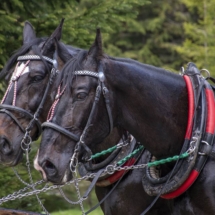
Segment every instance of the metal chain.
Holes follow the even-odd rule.
[[[69,203],[73,205],[81,204],[79,203],[82,202],[86,199],[82,198],[81,198],[77,201],[73,201],[68,198],[65,194],[60,186],[58,186],[58,189],[62,197]]]
[[[12,168],[14,173],[20,182],[27,186],[27,187],[31,188],[31,184],[28,183],[23,180],[16,169],[14,167]]]
[[[26,153],[26,164],[29,177],[30,182],[32,186],[33,191],[35,191],[35,188],[32,175],[31,172],[30,164],[29,155],[29,151],[27,148]],[[48,211],[46,209],[39,197],[37,193],[35,194],[37,199],[37,200],[39,204],[43,210],[47,215],[50,215]],[[46,188],[46,185],[45,186]]]
[[[56,185],[48,186],[48,184],[47,184],[41,189],[36,189],[36,186],[41,184],[45,182],[43,180],[37,181],[39,182],[33,183],[33,182],[28,186],[7,196],[0,199],[0,205],[5,202],[6,202],[17,199],[21,199],[21,198],[33,195],[37,195],[40,193],[45,192],[56,189],[62,190],[60,189],[64,186],[69,185],[74,183],[78,196],[79,200],[77,202],[73,202],[67,198],[63,192],[64,191],[60,192],[66,201],[72,204],[82,204],[82,203],[85,199],[86,198],[81,198],[80,193],[78,186],[78,184],[80,181],[92,179],[96,177],[97,173],[90,173],[80,178],[75,178],[75,179],[68,182],[63,185]],[[122,167],[122,166],[113,165],[109,165],[106,167],[101,175],[101,177],[107,174],[112,174],[116,171],[141,169],[147,167],[148,163],[144,164],[142,164],[127,166]],[[196,149],[195,145],[196,139],[194,139],[190,147],[186,152],[187,154],[191,155]],[[29,192],[24,193],[26,191],[31,188],[34,190]],[[81,208],[84,215],[84,209],[81,205]],[[28,161],[25,163],[29,165]],[[75,170],[72,171],[76,172]]]
[[[49,186],[47,185],[45,186],[41,189],[37,189],[35,188],[36,186],[41,184],[45,182],[42,180],[41,180],[37,182],[30,185],[34,187],[34,189],[35,190],[24,193],[23,192],[28,190],[29,188],[30,187],[26,187],[15,192],[14,193],[0,199],[0,205],[5,202],[12,201],[10,200],[20,199],[24,197],[35,195],[52,190],[61,188],[61,187],[75,183],[75,180],[72,180],[68,182],[63,185],[53,185]],[[129,170],[136,169],[144,168],[148,165],[146,164],[142,164],[138,165],[128,166],[122,167],[118,166],[113,166],[111,165],[107,166],[103,173],[100,175],[102,176],[106,174],[113,174],[112,170],[113,171]],[[96,173],[90,173],[80,178],[76,178],[76,182],[79,182],[85,180],[93,179],[96,175]],[[83,197],[81,200],[85,200]],[[76,203],[79,204],[79,201]]]
[[[24,181],[20,176],[17,171],[13,168],[13,170],[15,174],[20,181],[27,186],[27,187],[22,190],[26,190],[31,188],[34,192],[35,190],[35,186],[45,181],[41,180],[38,184],[38,182],[34,184],[33,179],[31,172],[30,162],[29,157],[29,153],[31,148],[32,140],[30,137],[30,132],[26,130],[26,132],[22,140],[21,145],[22,149],[25,151],[26,157],[26,165],[29,178],[30,184]],[[39,204],[43,210],[47,215],[49,215],[49,213],[44,206],[39,197],[37,194],[38,193],[35,193],[37,200]],[[19,191],[18,192],[18,199],[20,196],[21,190]],[[43,187],[45,188],[47,185],[47,184]],[[13,199],[13,198],[11,199],[12,201]],[[23,195],[25,195],[24,193]],[[14,195],[12,196],[14,197]],[[1,200],[0,202],[1,204]]]
[[[86,215],[85,214],[83,203],[84,199],[82,198],[81,197],[79,186],[79,184],[77,178],[75,178],[74,181],[75,188],[77,193],[78,199],[80,203],[79,204],[81,208],[82,211],[82,215]]]
[[[39,190],[34,189],[33,191],[27,192],[22,194],[22,193],[19,192],[22,191],[25,189],[27,188],[25,188],[20,190],[12,194],[10,194],[7,196],[0,199],[0,206],[3,203],[13,200],[17,199],[21,199],[21,198],[30,196],[40,194],[38,193],[46,192],[50,190],[56,189],[57,187],[57,185],[52,185],[54,186],[45,187]]]

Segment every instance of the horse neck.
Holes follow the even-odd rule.
[[[168,157],[167,156],[179,154],[182,146],[185,134],[187,121],[187,95],[185,82],[181,76],[174,74],[158,68],[146,65],[134,63],[112,61],[111,69],[105,74],[107,78],[107,82],[110,87],[114,97],[114,106],[117,112],[116,123],[127,130],[153,154],[158,158]]]

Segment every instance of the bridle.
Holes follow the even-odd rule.
[[[48,127],[53,129],[60,133],[64,134],[64,135],[73,140],[77,142],[73,155],[71,160],[70,169],[74,169],[72,167],[77,160],[77,157],[81,147],[83,147],[87,153],[87,155],[86,160],[90,160],[92,153],[88,146],[86,145],[84,140],[88,131],[88,130],[92,123],[92,119],[95,114],[95,111],[98,105],[98,103],[101,97],[101,94],[103,94],[105,100],[105,104],[108,115],[109,121],[109,132],[110,134],[113,128],[113,120],[110,106],[109,91],[105,85],[104,83],[105,79],[105,75],[104,74],[102,65],[100,63],[99,67],[98,72],[94,72],[86,70],[76,71],[74,73],[75,75],[84,76],[89,76],[94,78],[98,78],[98,85],[96,89],[96,93],[92,108],[88,119],[85,127],[81,135],[79,136],[56,124],[52,122],[50,122],[51,118],[49,118],[49,121],[47,121],[42,124],[42,128]],[[59,99],[59,95],[56,95],[57,99]]]
[[[57,61],[54,59],[50,59],[49,57],[36,55],[25,55],[23,56],[19,56],[17,59],[18,62],[7,89],[1,102],[0,107],[0,113],[4,113],[8,115],[18,126],[25,135],[24,136],[21,143],[21,147],[24,151],[27,149],[29,149],[29,145],[32,141],[32,137],[30,135],[31,130],[33,129],[34,125],[36,125],[38,131],[36,137],[33,139],[37,139],[40,135],[42,131],[41,123],[40,122],[38,118],[42,110],[49,90],[51,85],[52,85],[54,79],[58,72],[57,67]],[[52,67],[48,83],[39,106],[34,114],[29,113],[29,112],[22,108],[15,106],[16,100],[17,88],[17,84],[18,80],[21,76],[21,75],[25,73],[25,70],[28,64],[31,60],[40,60],[48,62],[48,63],[52,64]],[[21,114],[22,115],[30,121],[27,127],[25,128],[22,126],[18,119],[12,112],[16,112]],[[4,104],[3,104],[12,86],[14,86],[13,98],[13,102],[12,105]],[[17,70],[18,66],[23,65],[19,63],[23,61],[27,61],[24,66],[20,71]]]

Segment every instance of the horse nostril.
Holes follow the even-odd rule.
[[[45,171],[48,177],[49,176],[54,176],[57,172],[57,170],[54,164],[48,160],[45,160],[42,165],[42,167]]]
[[[8,140],[4,137],[0,137],[0,151],[3,153],[1,154],[8,155],[12,153],[12,149],[11,144],[9,141],[10,140]]]

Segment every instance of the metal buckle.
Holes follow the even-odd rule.
[[[201,68],[200,73],[204,79],[207,79],[211,77],[210,74],[210,72],[206,69],[202,69]],[[202,73],[205,73],[206,75],[206,77],[203,76]]]
[[[199,155],[205,156],[206,154],[202,152],[198,152]],[[201,141],[201,143],[203,143],[207,145],[209,145],[209,143],[205,141]]]

